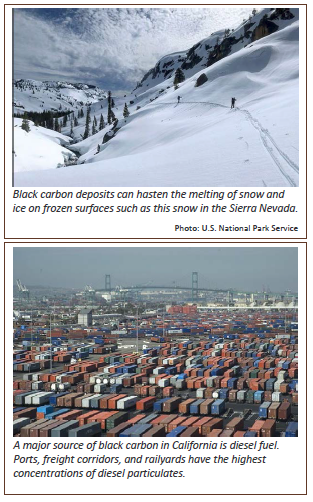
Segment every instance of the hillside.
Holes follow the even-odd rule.
[[[241,42],[232,44],[230,53],[209,66],[207,54],[204,68],[199,62],[184,72],[186,77],[177,90],[173,85],[173,76],[164,79],[164,74],[156,75],[152,86],[152,73],[145,80],[147,89],[140,87],[124,98],[114,97],[115,104],[113,111],[119,122],[114,126],[108,124],[99,132],[100,114],[106,119],[107,98],[90,105],[91,119],[96,118],[98,132],[84,140],[85,117],[78,119],[78,124],[73,130],[73,143],[66,146],[78,155],[78,165],[38,172],[38,164],[32,165],[27,173],[16,173],[15,186],[273,186],[299,186],[299,169],[298,104],[299,24],[295,9],[291,9],[292,18],[274,20],[277,28],[270,34],[247,44]],[[265,10],[253,17],[255,27],[251,26],[248,31],[243,25],[234,32],[233,39],[246,30],[251,40],[259,35],[261,21],[278,15],[277,11],[289,9]],[[180,53],[175,56],[177,64],[186,61],[186,53]],[[122,114],[125,101],[131,115],[124,120]],[[230,110],[230,100],[235,95],[237,108]],[[69,120],[61,133],[70,136]],[[200,51],[206,44],[202,43],[193,52]],[[195,86],[200,76],[202,85]],[[182,99],[180,103],[176,102],[179,95]]]
[[[299,19],[298,9],[281,8],[271,9],[267,8],[262,10],[254,15],[250,15],[249,19],[243,21],[239,27],[231,30],[227,29],[213,33],[207,38],[202,40],[186,51],[176,53],[164,56],[157,63],[154,68],[149,70],[138,84],[134,92],[143,91],[160,83],[173,78],[176,69],[179,67],[184,71],[186,77],[189,78],[199,71],[212,65],[224,58],[239,51],[254,42],[286,27]]]
[[[44,128],[35,126],[33,122],[29,121],[30,133],[21,129],[22,119],[15,118],[14,131],[14,167],[15,175],[22,172],[24,173],[34,169],[39,171],[50,170],[61,166],[76,159],[76,155],[64,146],[69,144],[70,138],[54,131]]]
[[[14,113],[18,113],[22,114],[26,111],[35,111],[40,112],[44,110],[64,111],[67,110],[76,110],[82,107],[98,101],[106,97],[106,92],[93,85],[83,84],[78,84],[66,82],[47,81],[43,82],[32,80],[19,79],[13,81],[13,91],[14,97],[13,101]]]

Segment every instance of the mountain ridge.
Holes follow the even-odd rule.
[[[180,68],[185,72],[187,79],[202,69],[209,67],[225,57],[249,45],[249,43],[253,42],[271,34],[286,26],[298,19],[297,9],[285,8],[280,8],[270,9],[262,9],[262,10],[240,24],[238,28],[231,30],[220,30],[213,33],[208,37],[198,42],[185,51],[177,52],[163,56],[143,77],[141,81],[138,83],[133,92],[144,87],[151,87],[163,81],[173,78],[176,69]]]

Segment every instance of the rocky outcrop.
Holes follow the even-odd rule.
[[[264,16],[261,20],[258,26],[254,29],[252,33],[251,40],[253,42],[271,34],[277,31],[278,30],[278,26],[267,18],[267,16]]]
[[[200,75],[196,81],[195,87],[199,87],[201,86],[208,81],[208,78],[207,77],[204,73]]]
[[[227,56],[231,53],[231,48],[234,44],[239,42],[242,38],[238,39],[238,40],[234,37],[230,36],[228,37],[221,41],[223,42],[218,43],[214,46],[213,50],[209,52],[208,57],[206,64],[207,68],[208,67]]]

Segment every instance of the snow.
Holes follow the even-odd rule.
[[[54,169],[60,165],[64,165],[65,159],[76,158],[75,154],[62,145],[67,144],[71,138],[51,130],[40,127],[36,127],[32,121],[29,121],[30,129],[30,133],[21,129],[22,119],[16,118],[14,120],[14,166],[15,176],[22,172],[27,172],[31,169],[46,170]]]
[[[90,88],[86,85],[52,81],[42,82],[28,79],[30,80],[14,80],[14,112],[22,114],[26,111],[32,111],[41,112],[45,110],[76,110],[85,105],[97,102],[106,96],[106,92],[96,87]]]
[[[251,43],[209,67],[201,70],[189,77],[175,91],[169,79],[145,90],[144,86],[125,98],[114,98],[119,130],[111,140],[102,145],[102,137],[113,128],[108,125],[101,131],[80,142],[83,133],[85,118],[79,119],[79,126],[74,129],[74,138],[79,141],[71,147],[81,155],[77,165],[59,169],[28,157],[27,172],[16,172],[15,186],[92,186],[96,187],[111,186],[156,186],[160,187],[183,186],[247,186],[291,187],[299,185],[299,139],[298,126],[299,120],[298,99],[299,21],[287,22],[282,29],[256,42]],[[95,115],[99,123],[100,113],[106,120],[107,100],[91,105],[91,120]],[[205,73],[209,81],[199,87],[195,87],[195,82],[201,73]],[[130,117],[125,120],[121,115],[126,101],[130,112]],[[234,95],[237,99],[235,110],[230,110],[230,100]],[[70,124],[62,132],[69,134]],[[181,103],[177,103],[177,95],[182,97]],[[98,143],[101,150],[97,154]],[[33,149],[39,149],[35,143]]]

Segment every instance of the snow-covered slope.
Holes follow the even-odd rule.
[[[237,52],[251,43],[288,26],[299,19],[299,13],[298,9],[280,8],[273,9],[267,8],[250,15],[249,19],[243,21],[237,29],[229,30],[223,30],[213,33],[207,38],[199,42],[186,51],[175,53],[162,57],[153,68],[148,71],[137,85],[134,93],[141,92],[167,80],[172,81],[176,69],[181,67],[186,77],[190,77],[201,70],[206,68],[226,57]]]
[[[98,101],[105,98],[107,93],[95,86],[84,84],[75,84],[66,82],[48,81],[43,82],[32,80],[25,80],[22,79],[13,81],[13,97],[14,113],[18,113],[22,114],[26,111],[32,111],[41,112],[44,110],[52,110],[56,111],[75,110],[81,107]]]
[[[27,132],[21,129],[22,119],[16,118],[14,120],[14,170],[16,175],[21,172],[25,173],[30,170],[48,170],[63,166],[66,161],[66,163],[76,158],[75,154],[66,148],[64,145],[68,144],[71,138],[51,130],[34,126],[33,122],[29,121],[30,131]]]
[[[74,131],[74,143],[71,148],[79,154],[78,165],[55,170],[36,171],[37,167],[30,167],[31,172],[15,174],[15,186],[271,186],[298,186],[299,181],[298,156],[299,143],[298,132],[298,102],[299,22],[295,18],[277,21],[283,25],[270,35],[257,40],[193,74],[174,90],[173,79],[161,81],[153,87],[141,88],[123,99],[115,98],[114,112],[118,120],[117,127],[107,126],[81,142],[85,119],[80,117]],[[96,117],[98,125],[101,113],[106,118],[107,99],[91,105],[91,118]],[[122,115],[125,100],[131,115],[125,120]],[[230,110],[230,100],[234,95],[237,99],[236,109]],[[203,73],[207,80],[200,86],[194,86]],[[70,127],[69,123],[61,131],[69,136]],[[177,96],[182,96],[181,103],[177,103]]]

